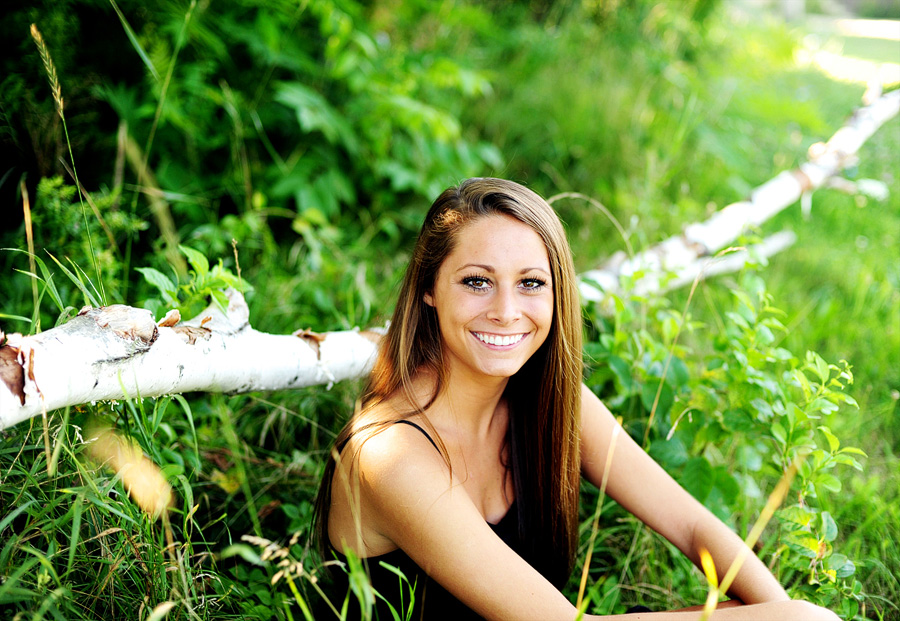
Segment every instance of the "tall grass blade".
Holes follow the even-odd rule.
[[[95,307],[99,307],[104,305],[85,285],[80,276],[75,274],[67,268],[54,256],[48,252],[47,253],[51,258],[63,271],[70,280],[82,293],[84,295],[85,303]]]
[[[116,0],[110,0],[111,5],[119,18],[128,39],[146,67],[157,82],[161,79],[156,69],[151,60],[139,42],[136,35],[115,1]]]
[[[66,570],[66,575],[71,573],[75,558],[76,551],[79,544],[81,521],[84,503],[84,493],[77,495],[73,504],[71,534],[69,544],[69,551]]]

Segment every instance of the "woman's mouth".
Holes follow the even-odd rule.
[[[473,332],[472,334],[483,343],[495,346],[510,346],[518,344],[527,335],[523,333],[508,335],[492,334],[488,333]]]

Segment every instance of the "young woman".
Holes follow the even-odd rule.
[[[550,206],[533,192],[513,182],[489,178],[468,180],[440,195],[427,214],[402,285],[399,300],[359,409],[338,437],[317,501],[317,534],[325,559],[343,559],[348,550],[365,562],[375,590],[401,612],[410,599],[402,599],[397,576],[384,565],[398,567],[415,587],[414,618],[575,619],[577,609],[560,591],[573,568],[578,536],[578,501],[581,476],[599,487],[615,434],[606,493],[698,563],[700,548],[709,550],[718,568],[727,568],[745,544],[684,490],[623,432],[604,405],[582,383],[582,319],[571,253],[560,221]],[[789,598],[765,566],[750,553],[729,593],[735,600],[720,608],[714,619],[837,619],[829,611]],[[700,618],[698,610],[652,614],[654,620]],[[376,600],[379,618],[391,619],[383,600]]]

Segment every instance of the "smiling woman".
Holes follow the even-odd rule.
[[[345,562],[350,554],[363,560],[377,593],[376,618],[392,618],[391,607],[403,617],[412,604],[412,618],[574,619],[578,612],[559,590],[571,573],[578,539],[578,493],[581,476],[597,486],[605,479],[607,493],[699,564],[701,549],[708,550],[717,567],[727,567],[745,549],[740,539],[672,480],[645,452],[623,434],[606,407],[581,382],[581,315],[571,254],[559,218],[542,198],[516,183],[495,179],[471,179],[441,194],[428,212],[401,289],[398,304],[359,408],[339,435],[317,499],[317,539],[324,559]],[[751,554],[729,592],[736,599],[721,606],[716,619],[836,619],[831,612],[789,598],[763,564]],[[348,591],[347,573],[334,571],[333,593],[342,601]],[[398,589],[398,578],[389,567],[400,569],[414,589],[412,601]],[[697,610],[654,614],[653,619],[697,619]]]
[[[424,295],[424,302],[433,308],[439,321],[445,363],[449,377],[460,377],[471,370],[473,381],[501,382],[515,374],[545,341],[553,320],[553,297],[551,269],[543,241],[533,229],[511,216],[487,216],[473,222],[459,238],[457,245],[444,261],[437,275],[432,291]]]

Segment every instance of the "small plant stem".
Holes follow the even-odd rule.
[[[241,269],[239,261],[238,252],[238,248],[237,250],[238,243],[236,239],[232,238],[231,242],[235,259],[236,273],[241,291],[241,293],[244,293],[243,288],[243,283],[241,273]]]
[[[78,178],[70,139],[64,114],[64,100],[61,94],[61,88],[58,78],[57,72],[48,48],[36,24],[31,24],[30,33],[37,47],[46,71],[56,106],[57,112],[61,120],[65,139],[72,167],[72,172],[77,187],[82,188]],[[101,299],[105,305],[107,302],[100,268],[89,227],[82,192],[79,192],[79,200],[85,225],[88,243],[100,289]]]
[[[45,452],[46,466],[48,477],[53,477],[52,458],[49,436],[49,426],[46,407],[43,402],[43,396],[41,396],[42,406],[42,418],[43,436]]]
[[[624,227],[604,205],[592,197],[576,192],[565,192],[553,196],[547,199],[547,203],[551,205],[558,200],[566,198],[574,198],[581,199],[586,201],[603,213],[616,229],[622,238],[626,248],[629,257],[634,257],[634,251]]]
[[[39,309],[40,299],[36,277],[36,267],[34,241],[30,202],[27,188],[24,179],[20,182],[23,204],[24,219],[26,230],[26,236],[29,258],[29,266],[32,276],[31,280],[33,296],[33,301],[35,322],[33,327],[36,334],[41,332],[40,314]]]
[[[111,248],[118,254],[119,249],[114,236],[111,230],[102,216],[96,204],[91,196],[85,189],[83,185],[78,182],[75,172],[64,159],[60,159],[61,163],[76,183],[77,188],[80,194],[87,202],[96,218],[103,229],[106,235]]]
[[[287,574],[286,578],[290,588],[298,605],[301,609],[307,621],[313,621],[314,618],[311,613],[302,595],[297,588],[291,576]],[[290,612],[287,607],[285,610],[290,617]]]
[[[595,541],[597,537],[599,520],[601,513],[613,457],[618,436],[621,430],[621,418],[618,423],[614,428],[611,438],[597,502],[597,506],[593,518],[591,531],[585,560],[583,566],[576,606],[579,611],[579,615],[583,614],[582,609],[583,598]]]

